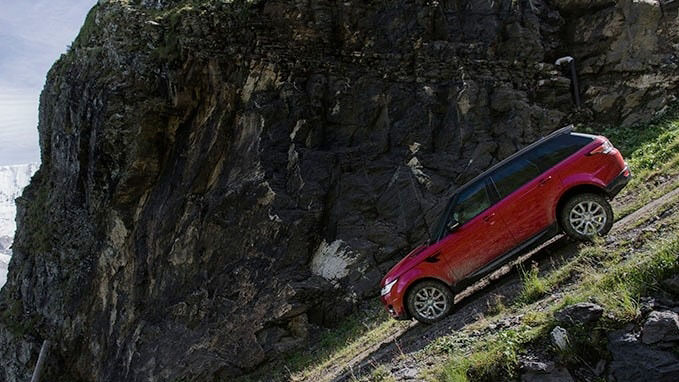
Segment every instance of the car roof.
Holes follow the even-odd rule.
[[[454,194],[457,194],[472,184],[486,177],[492,172],[507,163],[515,159],[533,149],[540,144],[557,136],[569,134],[573,131],[574,125],[571,124],[553,132],[546,136],[539,139],[492,166],[474,178],[457,188]]]

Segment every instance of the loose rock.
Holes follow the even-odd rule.
[[[636,382],[640,381],[671,382],[679,381],[679,357],[671,351],[657,349],[642,343],[635,334],[623,330],[610,333],[608,347],[613,359],[609,366],[609,379],[613,379],[618,382]]]
[[[652,344],[660,342],[667,342],[679,340],[679,314],[671,311],[652,311],[649,315],[645,322],[642,332],[642,342],[646,344]]]
[[[554,316],[557,322],[564,325],[585,325],[593,323],[599,320],[604,311],[602,307],[593,303],[584,302],[571,305],[555,313]]]

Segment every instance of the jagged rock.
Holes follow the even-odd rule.
[[[551,343],[556,347],[561,350],[567,350],[570,346],[570,342],[567,330],[557,325],[550,333]]]
[[[609,334],[609,340],[608,349],[612,356],[612,360],[609,366],[609,378],[618,382],[631,382],[644,380],[649,381],[670,382],[679,380],[679,357],[671,351],[658,349],[644,344],[639,340],[638,336],[625,330],[619,330]]]
[[[454,188],[527,144],[569,122],[630,123],[661,112],[679,86],[676,52],[679,43],[677,9],[667,9],[663,16],[650,1],[592,2],[480,1],[257,1],[99,0],[77,39],[50,71],[41,98],[39,127],[43,165],[19,201],[12,270],[0,296],[0,381],[26,380],[43,338],[54,342],[45,376],[47,380],[118,381],[163,380],[226,380],[257,368],[276,354],[307,345],[307,326],[337,324],[363,300],[377,297],[379,279],[399,258],[425,239]],[[574,55],[579,66],[585,110],[574,114],[569,78],[556,70],[553,60],[563,54]]]
[[[642,342],[645,344],[652,344],[660,342],[679,341],[679,314],[671,311],[654,311],[650,313],[645,322],[642,331]]]
[[[584,302],[586,303],[578,303],[564,308],[556,312],[554,316],[557,322],[563,325],[585,325],[593,323],[599,320],[603,313],[603,308],[597,304]]]

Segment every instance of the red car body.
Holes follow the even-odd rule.
[[[448,286],[453,294],[496,269],[519,253],[536,246],[560,232],[558,216],[566,200],[581,193],[597,193],[611,200],[627,183],[630,172],[622,156],[605,137],[572,133],[572,127],[567,127],[552,134],[518,152],[459,188],[444,211],[444,215],[450,214],[456,197],[475,184],[477,188],[486,187],[486,193],[492,194],[492,204],[474,217],[449,231],[444,228],[433,244],[419,247],[413,250],[390,270],[381,281],[382,294],[381,299],[392,317],[402,319],[412,317],[406,306],[406,298],[411,287],[424,280],[437,280]],[[519,185],[505,196],[499,191],[500,184],[496,179],[512,181],[500,178],[503,168],[522,165],[526,168],[538,167],[539,175]],[[582,142],[583,146],[552,164],[544,160],[539,163],[529,163],[532,158],[546,158],[549,154],[550,140],[575,141]]]

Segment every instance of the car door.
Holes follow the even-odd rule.
[[[490,177],[499,197],[498,212],[519,244],[523,243],[547,228],[552,223],[553,195],[557,195],[560,182],[550,171],[543,173],[538,165],[530,160],[524,155],[505,164],[493,172]]]
[[[456,222],[457,227],[443,239],[441,250],[446,262],[449,276],[457,282],[515,246],[515,240],[497,212],[497,205],[492,205],[489,180],[486,178],[474,183],[459,192],[449,214],[448,221]]]

